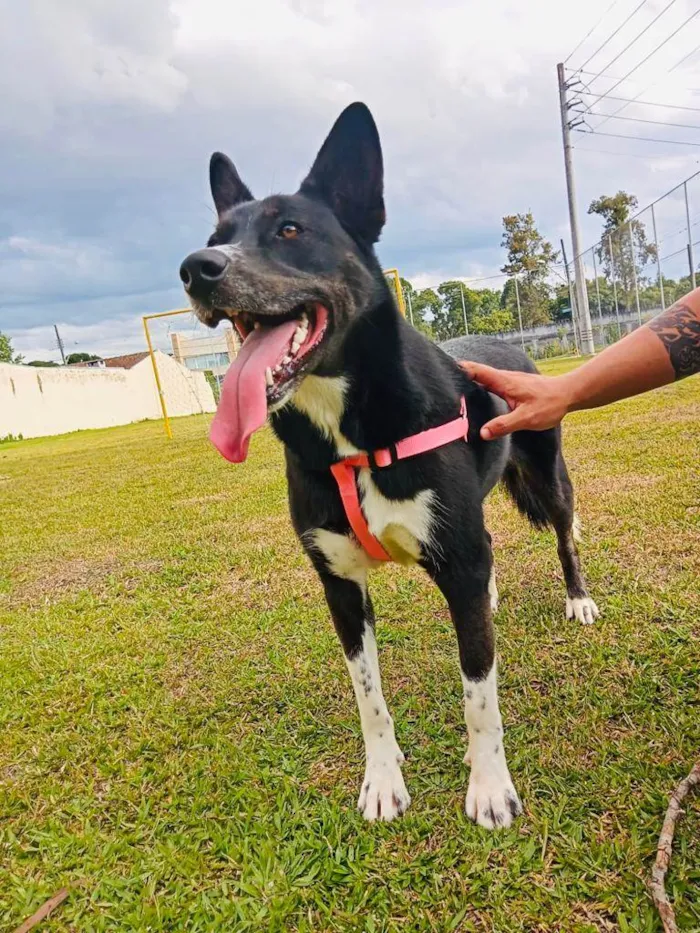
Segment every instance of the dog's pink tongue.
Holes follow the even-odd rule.
[[[266,368],[274,369],[287,353],[298,323],[294,320],[271,328],[261,327],[253,331],[246,339],[240,351],[225,376],[217,410],[210,429],[210,441],[228,461],[241,462],[246,459],[250,436],[265,423],[267,416],[267,405],[265,372]]]

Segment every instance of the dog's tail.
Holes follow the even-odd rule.
[[[537,494],[538,483],[527,471],[527,467],[521,462],[511,460],[505,468],[502,478],[504,486],[520,512],[527,517],[531,524],[538,529],[544,529],[552,523],[541,498]]]

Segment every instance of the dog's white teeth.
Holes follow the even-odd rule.
[[[274,383],[273,374],[271,368],[267,367],[265,371],[265,378],[267,387],[273,387]]]
[[[253,325],[255,330],[259,330],[261,326],[261,324],[259,321],[255,321]]]
[[[296,355],[307,338],[308,332],[308,319],[304,316],[303,316],[295,331],[291,347],[291,351],[292,355]]]

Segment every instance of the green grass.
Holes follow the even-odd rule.
[[[700,635],[699,378],[599,412],[573,415],[565,424],[565,446],[586,534],[582,552],[590,587],[604,614],[595,629],[564,621],[564,588],[551,534],[533,532],[498,492],[488,506],[502,598],[497,620],[502,708],[510,768],[527,810],[514,829],[493,836],[469,823],[462,811],[469,771],[462,763],[465,741],[455,641],[441,596],[419,572],[388,567],[373,577],[385,690],[407,758],[404,774],[414,803],[405,818],[389,825],[365,824],[354,807],[362,774],[362,744],[352,691],[320,589],[289,526],[281,450],[268,431],[256,436],[247,465],[229,466],[207,445],[207,418],[177,419],[171,443],[156,422],[0,447],[0,929],[11,930],[65,883],[75,887],[42,930],[67,931],[523,931],[660,930],[645,887],[669,793],[695,760],[700,746]],[[680,825],[668,884],[682,930],[700,930],[700,806],[696,795]]]

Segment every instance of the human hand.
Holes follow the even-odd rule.
[[[496,417],[482,427],[480,433],[483,440],[490,440],[520,430],[545,430],[558,424],[569,410],[571,395],[566,377],[548,377],[535,374],[499,370],[489,366],[468,361],[459,364],[471,379],[484,388],[503,398],[511,410],[508,414]]]

